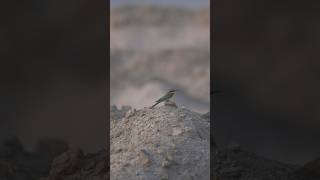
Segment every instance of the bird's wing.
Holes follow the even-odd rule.
[[[160,102],[164,101],[167,97],[167,94],[163,96],[156,101],[156,102]]]
[[[160,98],[155,102],[161,102],[166,98],[162,97]]]

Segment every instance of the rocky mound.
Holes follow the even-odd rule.
[[[199,114],[183,108],[178,108],[170,104],[158,107],[153,109],[145,108],[138,110],[130,109],[123,118],[111,119],[111,130],[110,139],[111,143],[110,152],[110,175],[111,179],[143,179],[149,180],[158,179],[172,179],[176,180],[199,179],[209,179],[210,173],[210,166],[209,123],[208,119],[204,118]]]

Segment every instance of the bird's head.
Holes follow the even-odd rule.
[[[173,89],[168,92],[169,93],[174,93],[179,90]]]

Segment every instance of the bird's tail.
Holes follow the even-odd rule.
[[[160,103],[161,102],[157,102],[152,106],[150,107],[151,109],[155,107],[156,105]]]

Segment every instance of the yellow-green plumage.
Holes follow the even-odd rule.
[[[168,100],[174,96],[172,95],[174,95],[176,90],[172,90],[168,92],[165,94],[165,95],[158,99],[154,105],[150,107],[152,108],[156,106],[156,105],[160,103]]]

